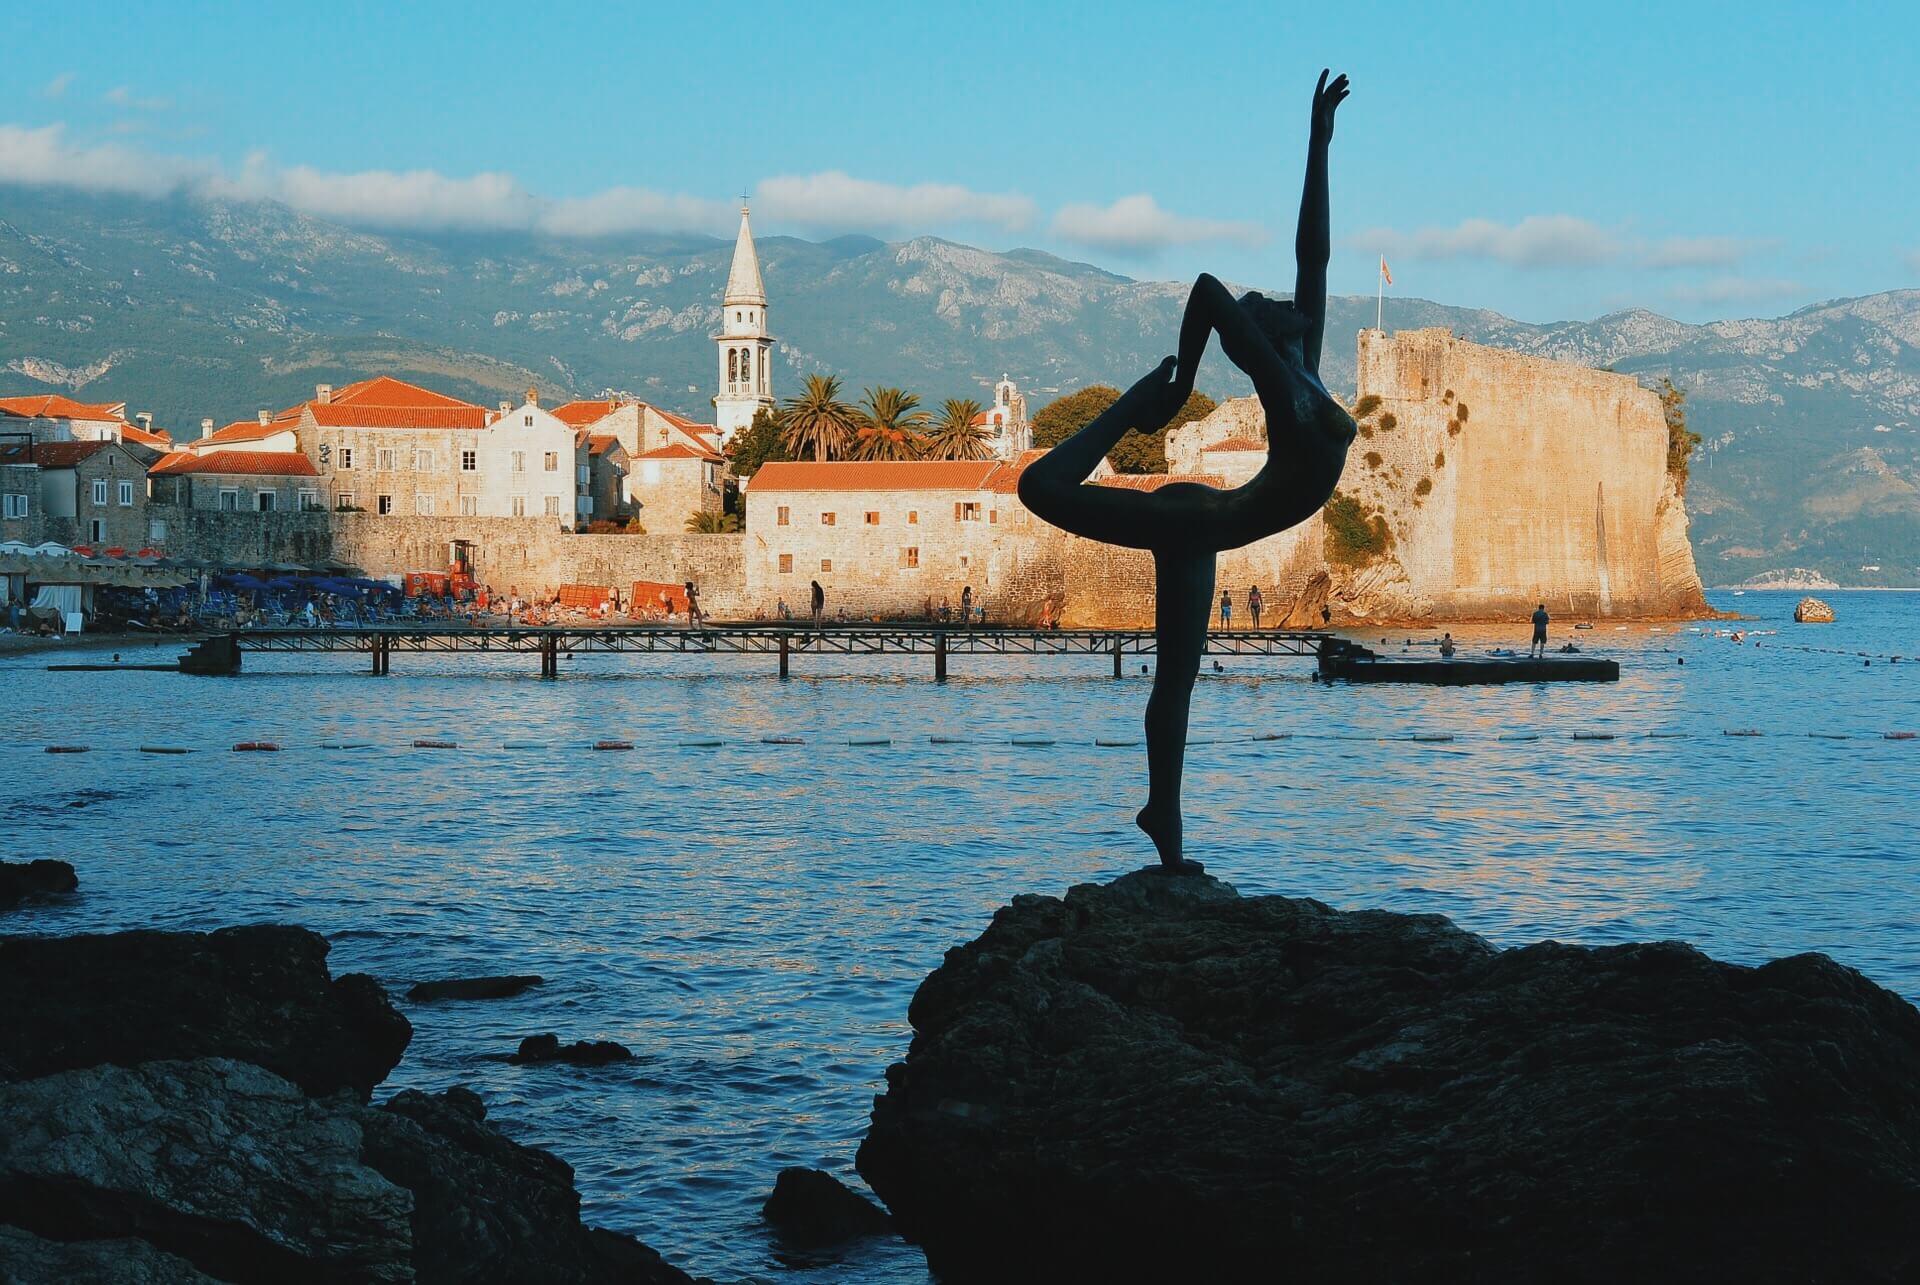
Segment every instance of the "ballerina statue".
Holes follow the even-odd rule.
[[[1314,93],[1308,159],[1296,239],[1297,279],[1292,301],[1270,300],[1254,291],[1236,300],[1218,279],[1203,273],[1193,287],[1182,322],[1177,356],[1168,357],[1092,422],[1026,468],[1017,487],[1025,507],[1055,526],[1092,540],[1151,551],[1155,562],[1157,666],[1145,716],[1150,790],[1136,823],[1153,840],[1166,872],[1198,873],[1202,865],[1184,858],[1180,794],[1191,696],[1204,650],[1219,551],[1237,548],[1302,523],[1323,507],[1337,485],[1356,426],[1318,376],[1325,321],[1326,269],[1330,254],[1327,155],[1337,107],[1349,94],[1347,77],[1322,72]],[[1173,483],[1147,493],[1084,483],[1129,428],[1153,433],[1168,424],[1191,392],[1210,332],[1219,334],[1224,355],[1251,378],[1266,416],[1268,463],[1245,485],[1224,491],[1196,483]]]

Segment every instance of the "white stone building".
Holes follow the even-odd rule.
[[[757,410],[774,408],[770,368],[774,338],[767,330],[767,298],[749,225],[748,209],[744,206],[723,302],[720,332],[713,337],[719,349],[719,392],[714,399],[715,425],[722,449],[733,434],[749,426]]]
[[[1004,375],[996,385],[993,405],[974,419],[974,423],[987,430],[989,443],[997,459],[1010,460],[1029,450],[1032,444],[1032,433],[1027,417],[1026,400],[1013,381]]]

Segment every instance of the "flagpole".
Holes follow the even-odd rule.
[[[1383,331],[1384,268],[1384,261],[1382,257],[1380,269],[1377,273],[1377,297],[1376,330]]]

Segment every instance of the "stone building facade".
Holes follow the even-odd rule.
[[[554,409],[556,416],[591,435],[611,435],[620,442],[626,457],[619,516],[638,516],[649,531],[664,532],[681,530],[691,513],[722,511],[727,473],[725,456],[720,451],[715,429],[636,400],[611,399],[570,402]]]
[[[125,402],[84,403],[57,393],[0,398],[0,439],[23,437],[36,441],[115,441],[153,459],[173,445],[165,432],[154,430],[152,415],[144,413],[128,420]]]
[[[23,442],[0,449],[0,463],[7,471],[0,488],[0,539],[86,545],[99,550],[119,548],[132,552],[149,544],[147,462],[143,454],[112,439]]]

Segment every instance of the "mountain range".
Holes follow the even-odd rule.
[[[60,391],[89,400],[123,400],[179,437],[311,395],[313,384],[388,372],[489,404],[535,386],[550,400],[622,390],[683,413],[706,416],[718,362],[711,341],[732,244],[718,238],[629,236],[601,241],[524,235],[389,235],[335,225],[273,204],[94,196],[53,188],[0,186],[0,394]],[[1849,585],[1920,585],[1920,290],[1819,303],[1781,318],[1686,324],[1637,309],[1579,322],[1530,325],[1487,311],[1399,297],[1388,301],[1389,328],[1447,326],[1464,339],[1677,383],[1687,394],[1691,426],[1704,437],[1688,493],[1698,565],[1706,582],[1724,584],[1797,566]],[[926,398],[979,397],[1005,372],[1027,389],[1031,406],[1091,382],[1128,383],[1172,349],[1186,285],[1137,280],[1032,250],[992,252],[926,236],[893,244],[856,236],[821,242],[769,236],[758,241],[777,346],[776,392],[791,392],[808,372],[840,374],[849,386],[901,384]],[[1325,375],[1336,392],[1353,388],[1355,333],[1373,321],[1374,299],[1330,299]],[[1216,397],[1248,391],[1244,380],[1217,358],[1200,381]]]

